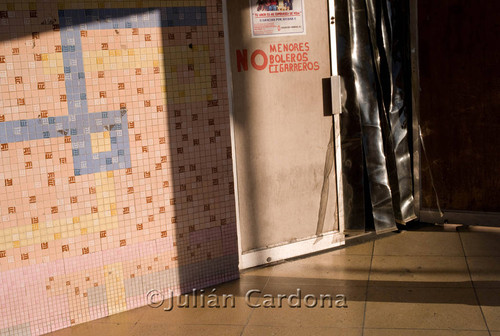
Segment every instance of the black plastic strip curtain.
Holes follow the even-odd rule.
[[[376,0],[337,0],[336,5],[339,73],[343,78],[345,87],[342,120],[343,176],[346,217],[346,229],[360,229],[360,211],[365,212],[364,197],[369,197],[374,226],[377,233],[396,229],[396,222],[405,223],[415,218],[413,195],[411,160],[408,144],[408,122],[411,111],[411,90],[409,46],[409,15],[408,4],[404,1]],[[369,194],[363,196],[364,183],[368,184]]]

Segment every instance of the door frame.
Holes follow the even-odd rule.
[[[344,227],[344,214],[342,186],[342,170],[340,132],[340,116],[337,114],[333,115],[333,125],[335,153],[335,166],[337,193],[338,225],[338,231],[333,231],[325,233],[319,236],[311,236],[291,242],[286,242],[249,251],[243,253],[242,249],[241,236],[240,205],[238,193],[237,157],[235,139],[231,61],[229,37],[229,23],[227,5],[227,0],[222,0],[224,33],[225,56],[226,60],[226,70],[228,86],[228,98],[230,114],[230,122],[231,144],[233,171],[236,219],[238,242],[239,266],[240,270],[267,264],[282,260],[301,256],[338,247],[345,244]],[[329,28],[330,36],[330,52],[331,74],[332,78],[337,76],[337,56],[336,47],[335,24],[330,24]],[[328,0],[329,13],[329,17],[335,17],[335,4],[334,0]],[[335,101],[334,104],[340,104],[340,101]]]
[[[342,172],[342,158],[340,118],[340,114],[342,109],[341,102],[341,87],[338,87],[339,92],[338,101],[334,101],[336,96],[332,91],[332,110],[336,110],[333,107],[336,103],[338,107],[338,113],[333,113],[334,129],[335,161],[335,169],[336,175],[338,220],[339,232],[343,233],[345,229],[344,202]],[[330,58],[332,86],[332,90],[335,88],[334,81],[337,77],[339,80],[338,82],[340,86],[341,80],[338,75],[337,41],[336,36],[336,25],[335,20],[336,16],[335,9],[335,0],[328,0],[330,23],[329,27],[330,37]]]

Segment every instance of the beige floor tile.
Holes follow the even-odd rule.
[[[238,297],[244,297],[249,290],[254,289],[263,289],[268,282],[268,278],[256,277],[253,279],[248,278],[244,281],[238,280],[229,282],[219,285],[204,289],[205,291],[205,296],[215,289],[215,293],[219,295],[228,294],[232,294]]]
[[[420,225],[417,225],[413,228],[411,228],[412,231],[433,232],[456,232],[458,227],[459,228],[463,225],[461,224],[433,224],[435,225],[429,224],[422,225],[424,224]]]
[[[99,323],[111,323],[120,324],[133,323],[137,323],[142,317],[151,307],[142,307],[123,312],[95,320],[94,322]]]
[[[459,233],[460,232],[476,232],[489,233],[500,234],[500,227],[483,226],[475,225],[468,226],[462,225],[458,228]]]
[[[299,288],[303,298],[307,294],[318,296],[322,294],[329,294],[333,297],[338,294],[343,294],[348,295],[343,291],[347,291],[351,296],[349,301],[353,300],[358,301],[364,301],[366,289],[366,287],[351,286],[353,287],[346,286],[324,285],[301,285],[291,284],[269,283],[263,288],[261,297],[264,298],[264,294],[270,294],[274,295],[281,294],[297,294],[297,291]]]
[[[312,309],[304,308],[300,309],[285,307],[271,311],[268,309],[260,308],[255,311],[250,318],[249,325],[285,326],[300,327],[351,327],[361,327],[362,323],[363,311],[362,307],[364,304],[358,303],[350,304],[350,308],[345,309],[335,308],[316,308]]]
[[[369,286],[400,286],[423,287],[472,287],[466,262],[464,257],[413,256],[374,256],[373,258]]]
[[[399,255],[422,256],[463,256],[463,249],[457,232],[431,232],[409,231],[403,231],[403,232],[379,239],[374,242],[374,255]]]
[[[268,277],[272,272],[273,266],[265,265],[267,266],[261,266],[252,268],[241,271],[241,275],[251,276]]]
[[[68,328],[62,329],[46,335],[53,336],[81,336],[96,335],[117,336],[130,335],[136,324],[134,323],[103,323],[90,322],[81,324]]]
[[[397,328],[420,329],[447,329],[470,330],[485,330],[486,327],[472,288],[417,288],[395,287],[368,287],[365,328],[385,328],[392,329]]]
[[[470,331],[448,330],[428,330],[422,329],[418,330],[412,329],[365,329],[363,335],[366,336],[402,336],[400,335],[409,336],[489,336],[488,331]]]
[[[346,246],[342,247],[328,253],[335,255],[372,255],[374,242],[372,241],[368,241],[370,242],[366,242],[358,244],[349,245],[349,242],[346,243]]]
[[[244,331],[243,336],[260,336],[264,335],[269,336],[312,336],[310,335],[319,336],[362,336],[362,328],[352,328],[348,329],[344,328],[325,328],[307,327],[303,328],[297,327],[281,327],[259,326],[247,326]]]
[[[266,283],[269,277],[270,276],[264,275],[253,274],[249,273],[243,272],[240,275],[240,279],[234,281],[238,281],[242,283],[256,283],[260,284],[262,283]]]
[[[308,284],[318,284],[348,286],[366,286],[368,278],[371,256],[345,255],[334,255],[330,253],[326,253],[308,258],[285,263],[273,267],[273,271],[269,279],[269,283],[291,283],[299,285]]]
[[[243,330],[244,326],[224,325],[224,321],[220,321],[220,325],[184,325],[173,322],[167,322],[163,324],[156,324],[140,323],[135,326],[131,333],[126,335],[135,336],[188,336],[193,335],[216,336],[240,336]]]
[[[490,330],[500,331],[500,288],[493,289],[481,288],[477,288],[476,290],[478,297],[480,303],[487,323]]]
[[[484,232],[470,231],[460,232],[460,236],[463,242],[465,253],[468,256],[500,256],[500,250],[499,246],[500,236],[500,231],[496,230],[488,232]]]
[[[467,260],[471,274],[473,282],[475,287],[481,287],[500,288],[500,257],[468,257]]]
[[[217,325],[223,321],[227,324],[234,325],[245,325],[249,317],[253,310],[245,304],[245,300],[243,296],[234,296],[234,305],[233,301],[229,300],[224,304],[223,294],[227,293],[217,292],[220,308],[208,308],[208,297],[205,298],[205,307],[201,308],[201,299],[197,297],[197,305],[195,308],[193,298],[190,297],[190,308],[182,308],[178,306],[177,299],[174,298],[173,304],[166,301],[161,308],[150,308],[143,316],[139,322],[152,324],[156,323],[161,324],[175,321],[176,324],[191,324],[196,325],[200,324],[213,325]],[[258,295],[254,295],[252,299],[259,300]],[[169,308],[172,307],[170,311],[164,311],[162,308]],[[184,298],[181,298],[181,303],[184,303]]]
[[[300,327],[343,328],[361,328],[363,321],[365,288],[359,287],[333,287],[329,288],[322,286],[302,286],[300,287],[303,300],[300,308],[291,307],[285,299],[280,309],[278,305],[279,300],[277,294],[284,294],[288,296],[297,293],[297,286],[289,285],[270,284],[266,288],[263,294],[270,294],[275,300],[276,308],[266,308],[262,307],[256,308],[250,318],[249,323],[250,326],[268,326],[291,327],[296,328]],[[334,301],[331,309],[327,304],[320,306],[320,294],[334,294],[344,294],[346,298],[347,307],[343,308],[336,308]],[[307,294],[315,295],[318,305],[314,308],[307,308],[305,298]],[[307,304],[313,305],[314,300],[308,299]],[[297,305],[298,300],[292,299],[292,305]],[[271,300],[264,296],[261,302],[263,305],[265,300]]]

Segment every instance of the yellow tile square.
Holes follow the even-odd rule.
[[[92,153],[96,153],[105,152],[111,151],[111,144],[109,132],[102,132],[100,133],[92,133],[91,135]]]

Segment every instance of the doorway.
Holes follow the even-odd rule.
[[[232,90],[233,160],[236,184],[237,213],[239,229],[240,269],[251,267],[335,247],[344,243],[341,203],[339,199],[341,185],[339,177],[339,148],[335,149],[335,137],[339,137],[338,115],[333,116],[323,102],[324,93],[330,97],[331,93],[322,83],[329,80],[336,71],[335,48],[330,48],[331,31],[335,22],[327,15],[334,2],[320,2],[294,1],[294,13],[303,16],[304,31],[300,33],[281,34],[282,32],[256,36],[254,16],[258,5],[256,1],[239,0],[225,2],[227,17],[227,53]],[[279,9],[276,15],[287,17],[286,9]]]

